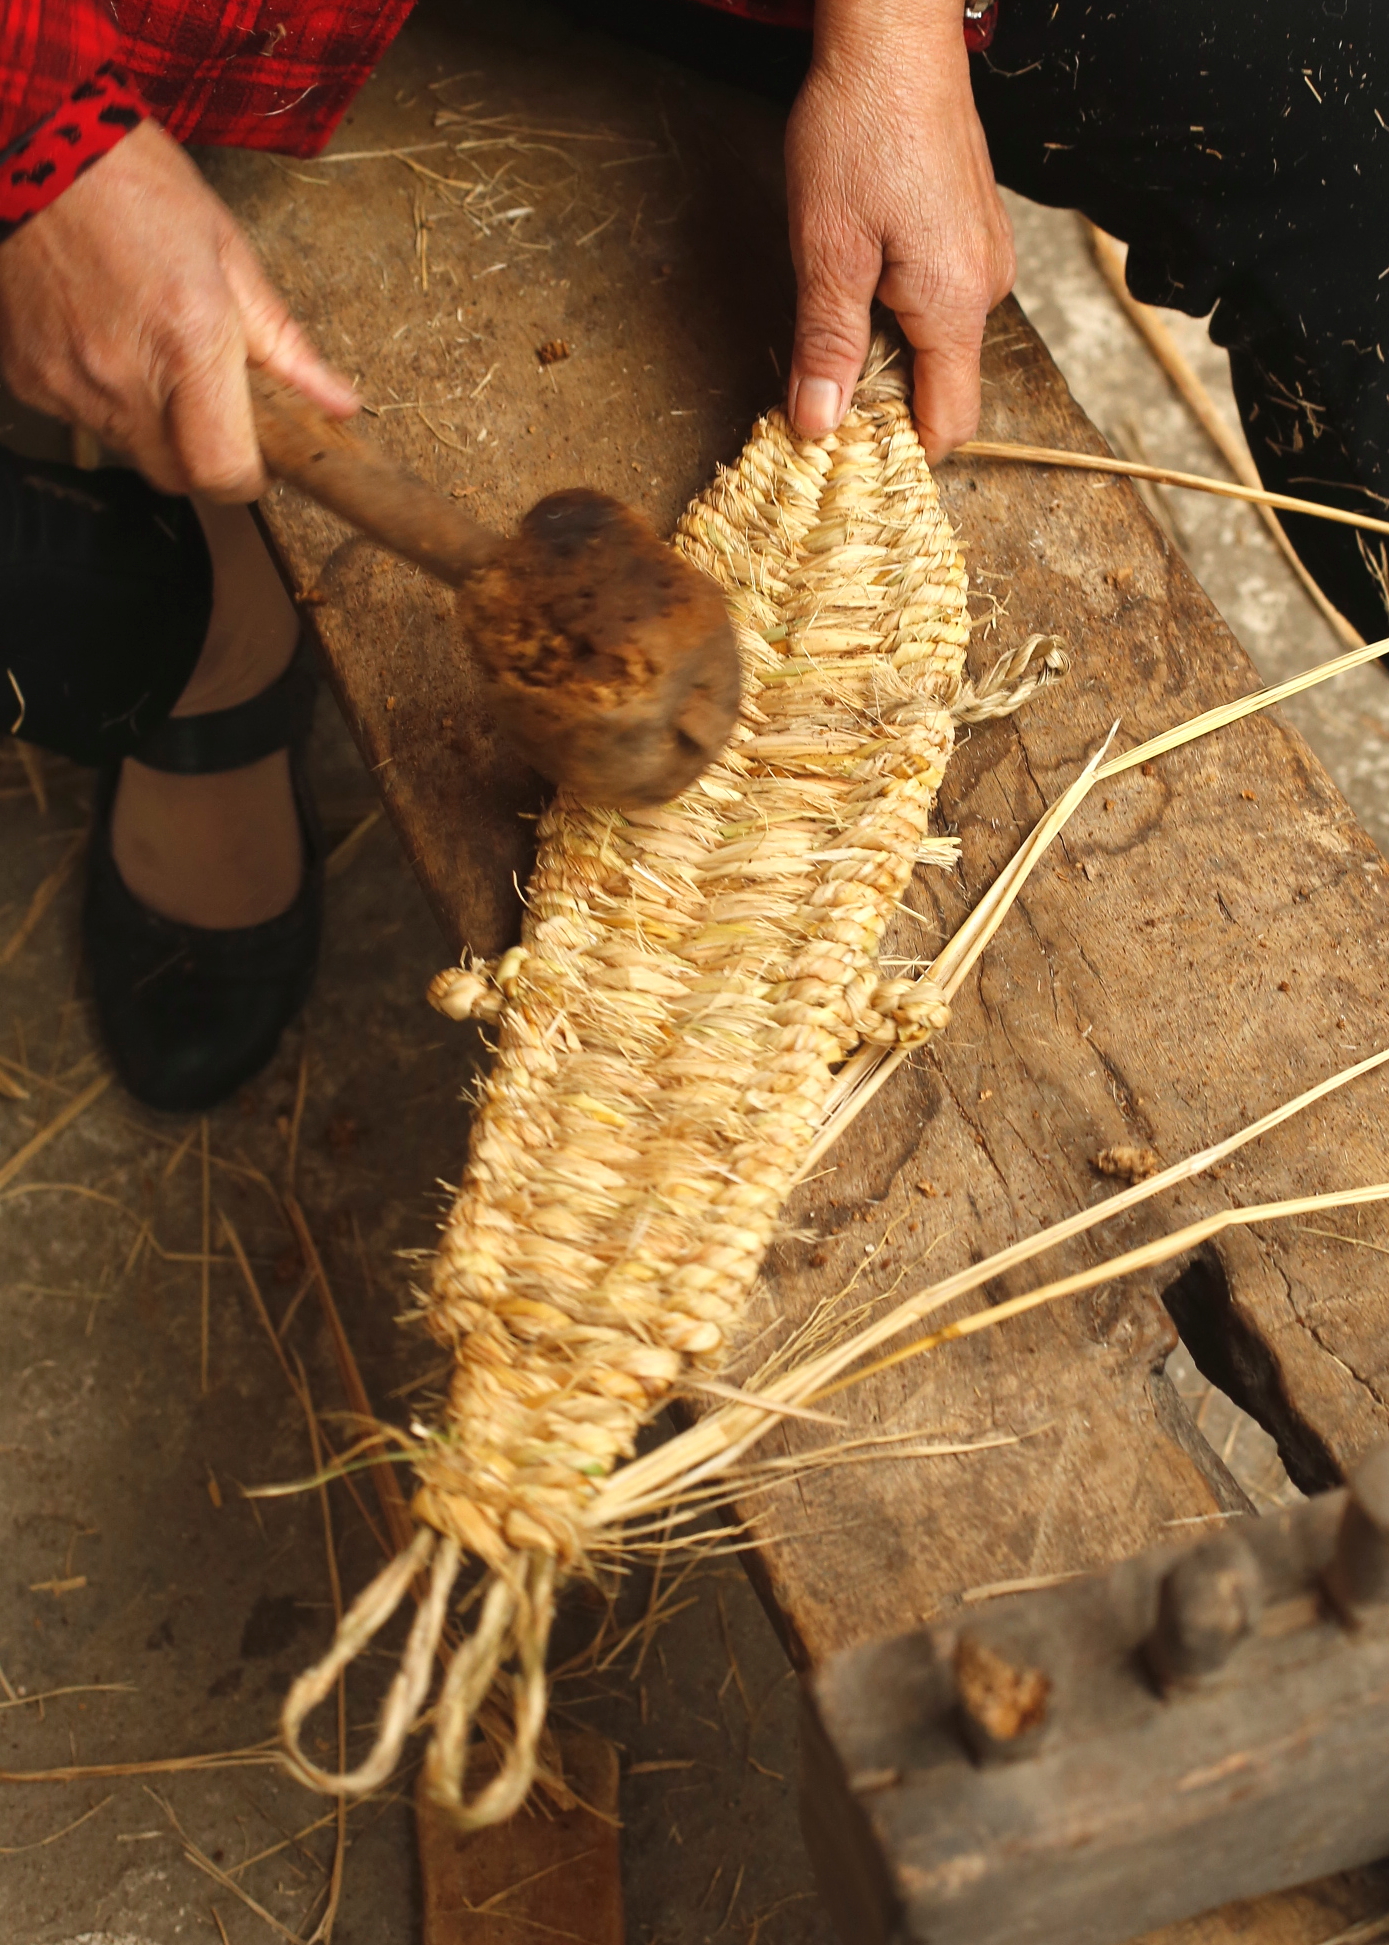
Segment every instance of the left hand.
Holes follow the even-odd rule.
[[[979,357],[985,318],[1012,287],[1016,267],[1010,221],[998,195],[982,128],[975,111],[963,33],[963,0],[818,0],[813,63],[788,122],[786,146],[791,242],[799,285],[796,333],[788,392],[788,415],[803,434],[820,434],[839,424],[869,345],[869,308],[875,295],[892,308],[915,353],[913,410],[931,464],[975,433],[980,405]]]

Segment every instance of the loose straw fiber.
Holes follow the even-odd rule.
[[[558,799],[542,821],[521,944],[491,968],[475,962],[439,975],[429,997],[445,1013],[497,1021],[498,1053],[475,1116],[469,1161],[439,1249],[427,1321],[455,1358],[444,1424],[418,1457],[417,1519],[443,1539],[431,1600],[464,1551],[491,1569],[477,1624],[446,1678],[427,1767],[431,1791],[468,1825],[507,1815],[526,1792],[545,1706],[543,1660],[554,1576],[583,1566],[586,1505],[681,1375],[722,1369],[783,1206],[821,1126],[836,1068],[859,1042],[920,1042],[947,1023],[949,1010],[932,982],[879,978],[878,944],[922,850],[958,715],[1003,714],[1064,661],[1053,641],[1011,666],[1012,694],[973,692],[964,683],[967,577],[906,405],[904,379],[877,345],[837,435],[799,440],[778,411],[760,421],[741,457],[681,517],[674,544],[726,591],[746,670],[741,722],[726,756],[683,798],[660,809],[616,814]],[[333,1654],[290,1695],[285,1721],[298,1772],[323,1788],[369,1787],[391,1760],[426,1683],[434,1633],[420,1622],[375,1755],[352,1779],[327,1777],[298,1752],[298,1724],[427,1558],[427,1539],[342,1633]],[[498,1776],[469,1804],[461,1784],[470,1720],[498,1665],[516,1662],[516,1740]]]

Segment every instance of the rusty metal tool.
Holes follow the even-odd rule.
[[[267,468],[385,547],[455,587],[460,650],[476,659],[491,708],[518,751],[544,775],[589,803],[618,806],[662,803],[690,785],[719,754],[735,724],[739,698],[739,662],[733,634],[719,590],[662,541],[642,516],[616,500],[583,488],[551,495],[529,510],[515,535],[506,538],[481,525],[343,423],[263,373],[251,374],[255,426]]]
[[[1110,1945],[1223,1903],[1285,1888],[1389,1855],[1389,1444],[1364,1459],[1348,1487],[1271,1514],[1232,1519],[1191,1547],[1167,1545],[1057,1588],[998,1600],[983,1611],[831,1657],[808,1683],[802,1750],[802,1817],[811,1857],[842,1938],[861,1945]]]

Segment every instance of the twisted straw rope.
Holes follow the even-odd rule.
[[[419,1458],[415,1515],[450,1547],[436,1562],[429,1605],[465,1550],[492,1569],[477,1631],[459,1650],[445,1682],[426,1771],[432,1793],[467,1827],[509,1815],[528,1788],[545,1708],[544,1656],[555,1576],[584,1562],[586,1505],[681,1375],[723,1367],[785,1200],[806,1164],[840,1064],[859,1042],[918,1043],[948,1023],[949,1007],[930,980],[879,979],[878,944],[923,847],[956,722],[1006,713],[1065,662],[1055,641],[1035,637],[972,691],[964,682],[967,574],[911,421],[903,378],[876,344],[838,434],[802,441],[776,411],[680,520],[673,543],[726,591],[744,660],[742,720],[726,755],[686,796],[660,809],[616,814],[558,799],[542,821],[521,944],[491,968],[474,962],[439,975],[429,995],[441,1012],[497,1019],[500,1047],[474,1120],[469,1161],[439,1248],[427,1323],[455,1359],[445,1422]],[[428,1678],[429,1629],[416,1629],[373,1756],[353,1777],[330,1778],[298,1753],[302,1719],[379,1623],[384,1598],[368,1589],[345,1619],[333,1654],[290,1692],[284,1724],[296,1771],[319,1788],[356,1789],[401,1747],[403,1706]],[[515,1657],[516,1740],[498,1775],[471,1804],[461,1786],[471,1720],[498,1667]]]

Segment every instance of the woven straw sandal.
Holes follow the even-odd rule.
[[[208,929],[168,920],[140,903],[125,886],[111,852],[111,816],[120,766],[112,763],[100,772],[89,853],[82,926],[100,1035],[120,1079],[131,1094],[151,1108],[191,1114],[218,1105],[269,1063],[283,1030],[309,997],[318,958],[323,906],[323,842],[300,758],[311,722],[317,679],[302,647],[284,674],[258,696],[227,710],[167,720],[136,752],[140,762],[166,772],[197,776],[239,768],[287,748],[304,852],[304,873],[299,892],[288,910],[263,923],[238,929]]]

